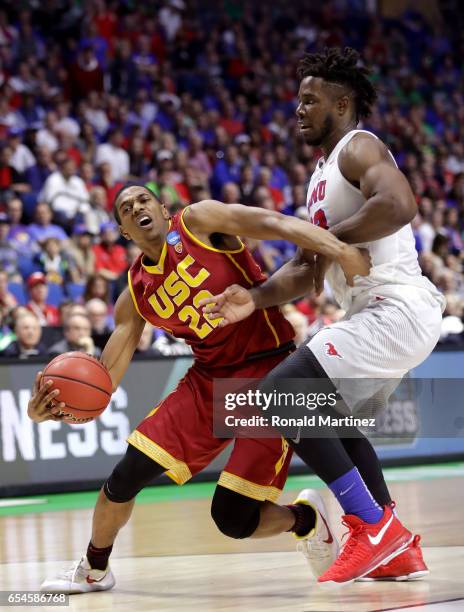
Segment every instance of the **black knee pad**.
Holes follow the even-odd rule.
[[[121,461],[117,464],[112,473],[104,485],[103,490],[106,496],[110,501],[118,503],[124,503],[129,501],[134,498],[137,494],[155,478],[159,476],[167,470],[130,444],[129,445],[125,455]]]
[[[211,507],[211,515],[218,529],[226,536],[236,539],[242,539],[250,537],[255,531],[258,526],[260,518],[260,507],[262,502],[252,499],[218,485],[214,494]]]
[[[263,390],[268,387],[272,389],[277,383],[279,379],[318,379],[327,379],[328,377],[325,371],[312,351],[305,345],[300,345],[297,350],[287,357],[275,367],[264,377],[260,383],[259,388]]]

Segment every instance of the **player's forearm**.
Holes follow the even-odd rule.
[[[411,221],[411,212],[407,208],[397,204],[391,199],[387,197],[379,195],[374,195],[366,201],[359,211],[347,219],[331,227],[330,232],[342,241],[349,244],[359,244],[374,241],[393,234]]]
[[[125,333],[116,328],[110,337],[102,353],[100,360],[109,372],[112,382],[113,391],[115,391],[121,382],[128,367],[131,361],[136,348],[136,345],[132,339],[127,337]]]
[[[313,266],[307,263],[297,263],[294,259],[285,264],[260,286],[254,287],[251,291],[256,308],[266,308],[287,303],[292,301],[308,293],[313,287]]]

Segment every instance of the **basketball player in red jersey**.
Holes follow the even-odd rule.
[[[313,250],[340,262],[350,284],[355,276],[368,273],[369,264],[358,248],[346,246],[328,232],[292,217],[257,208],[206,201],[195,204],[170,218],[166,209],[145,186],[131,185],[122,189],[115,200],[115,214],[123,236],[134,241],[143,251],[129,271],[127,288],[118,299],[115,309],[116,326],[100,358],[111,374],[114,390],[119,385],[134,353],[146,321],[186,340],[192,348],[195,359],[194,364],[172,393],[154,408],[130,436],[128,450],[101,490],[94,513],[92,535],[86,555],[69,569],[42,584],[42,590],[75,593],[110,589],[115,583],[108,561],[117,532],[128,521],[138,492],[163,472],[182,485],[212,461],[231,441],[213,437],[212,414],[212,390],[214,377],[261,378],[292,352],[294,332],[277,307],[256,310],[237,325],[221,328],[218,320],[205,319],[198,302],[235,284],[248,288],[261,284],[265,279],[258,266],[236,235],[245,235],[255,238],[290,239],[302,248]],[[326,526],[325,511],[314,491],[311,505],[308,501],[280,507],[275,502],[285,482],[290,455],[287,442],[282,439],[237,439],[229,460],[220,477],[212,502],[212,516],[221,532],[233,538],[264,537],[288,531],[311,542],[316,551],[312,567],[317,576],[327,567],[336,551],[330,549],[327,555],[317,553],[319,540],[325,540],[324,550],[338,546]],[[58,393],[48,388],[34,392],[29,405],[29,416],[36,421],[56,418],[61,406],[50,408],[49,403]]]
[[[301,265],[313,267],[313,275],[319,288],[325,273],[335,297],[347,314],[344,319],[321,330],[276,367],[261,384],[273,390],[281,379],[329,379],[351,409],[371,398],[373,389],[383,394],[394,381],[398,381],[427,357],[436,345],[440,334],[444,298],[433,284],[421,273],[410,222],[418,210],[411,189],[388,149],[374,134],[356,128],[360,119],[368,116],[377,95],[365,67],[359,64],[359,53],[350,48],[306,55],[299,64],[300,90],[296,112],[301,133],[307,144],[321,148],[322,153],[310,181],[307,198],[308,213],[312,223],[326,228],[343,241],[367,248],[372,264],[369,274],[355,279],[354,286],[348,286],[337,263],[327,262],[319,255],[290,261],[263,284],[250,290],[237,286],[211,298],[208,310],[214,317],[222,316],[221,326],[249,315],[253,310],[291,301],[306,293],[311,272],[303,279]],[[343,519],[350,533],[340,555],[318,581],[330,585],[348,584],[356,580],[400,580],[415,579],[428,573],[417,541],[398,519],[375,452],[368,439],[361,435],[349,438],[334,427],[328,427],[324,437],[288,440],[293,449],[331,489],[344,511]],[[369,391],[358,382],[369,378]],[[293,273],[300,281],[293,283]]]

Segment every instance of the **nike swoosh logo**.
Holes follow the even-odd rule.
[[[87,583],[91,584],[99,581],[92,579],[88,574],[86,578]]]
[[[339,495],[342,496],[344,495],[354,487],[355,483],[352,483],[346,490],[342,491],[341,491]]]
[[[331,533],[327,523],[325,519],[321,513],[319,513],[319,514],[323,521],[326,527],[328,535],[328,539],[322,541],[329,544],[333,542],[333,537]]]
[[[376,546],[379,544],[383,537],[386,531],[392,522],[394,518],[394,517],[393,513],[389,520],[382,528],[375,537],[368,534],[369,541],[370,541],[372,545]]]
[[[291,439],[293,443],[298,444],[299,444],[301,437],[301,425],[298,429],[297,437],[295,439]]]

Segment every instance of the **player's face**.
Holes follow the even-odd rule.
[[[310,76],[305,78],[301,82],[298,96],[299,102],[296,112],[298,119],[298,124],[301,132],[306,143],[313,146],[320,146],[333,130],[334,122],[332,113],[333,101],[324,86],[323,79]]]
[[[160,239],[165,231],[166,225],[166,221],[169,217],[167,210],[160,203],[150,191],[143,187],[139,186],[133,186],[128,188],[119,196],[117,204],[118,211],[121,221],[120,229],[123,236],[134,241],[138,245],[145,245],[151,241]]]

